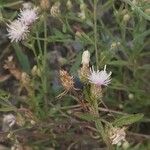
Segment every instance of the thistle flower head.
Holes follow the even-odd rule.
[[[108,86],[106,85],[110,84],[111,80],[111,76],[112,72],[107,73],[106,70],[106,64],[104,67],[104,70],[100,71],[99,70],[95,71],[93,67],[90,69],[91,74],[90,74],[88,78],[90,82],[94,84],[99,86],[103,85]]]
[[[26,25],[30,25],[35,22],[36,19],[38,19],[38,16],[37,9],[35,8],[31,9],[24,9],[20,10],[19,19],[20,21]]]
[[[109,134],[112,145],[118,144],[123,141],[125,141],[126,135],[125,131],[125,127],[121,128],[117,128],[113,127],[109,132]]]
[[[9,115],[4,115],[3,119],[3,123],[2,130],[4,131],[8,131],[9,129],[10,127],[11,129],[12,125],[13,127],[16,122],[16,117],[12,114],[7,114]]]
[[[11,42],[15,41],[16,42],[23,40],[27,37],[27,33],[29,32],[28,27],[28,26],[24,24],[19,20],[15,20],[11,23],[6,25],[9,27],[7,28],[8,34],[8,38],[11,39]]]
[[[68,91],[74,88],[74,84],[73,77],[69,75],[69,73],[68,72],[64,70],[60,70],[59,74],[60,72],[60,77],[61,83],[66,91]]]

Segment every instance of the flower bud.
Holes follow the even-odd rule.
[[[50,5],[50,4],[49,0],[41,0],[41,1],[40,5],[43,10],[45,10],[49,9]]]
[[[60,14],[60,2],[58,2],[54,3],[54,4],[51,8],[50,12],[53,17],[58,17]]]
[[[123,20],[124,22],[128,22],[130,18],[130,15],[129,14],[125,14],[123,17]]]
[[[120,46],[120,42],[112,42],[111,47],[110,45],[110,49],[115,49],[119,47]]]
[[[91,84],[91,90],[90,88],[91,98],[94,100],[101,100],[102,98],[102,90],[101,86],[95,84]]]
[[[127,150],[129,148],[130,144],[129,145],[128,141],[124,141],[123,145],[122,143],[122,148],[125,150]]]
[[[41,74],[39,68],[38,69],[37,65],[34,65],[31,71],[32,76],[39,76],[40,78]]]
[[[85,66],[85,65],[89,66],[90,58],[90,52],[87,50],[83,52],[82,57],[82,65]]]
[[[129,99],[132,100],[134,99],[134,94],[130,93],[128,96]]]
[[[81,69],[80,67],[80,70],[78,72],[79,77],[82,82],[85,83],[89,83],[89,79],[88,78],[90,74],[90,71],[89,66],[85,65],[84,66],[83,65]]]
[[[30,76],[25,72],[22,72],[21,77],[21,81],[24,86],[29,86],[31,82]]]
[[[82,61],[81,62],[82,66],[80,70],[78,72],[80,80],[85,83],[88,83],[88,78],[90,74],[89,64],[90,60],[90,54],[88,50],[87,50],[83,52],[82,57]]]
[[[27,2],[22,4],[23,5],[23,9],[30,9],[34,6],[33,5],[31,2]]]
[[[63,70],[60,70],[60,80],[62,85],[66,91],[69,91],[73,89],[74,88],[74,84],[73,77],[69,75],[67,71]]]
[[[75,33],[75,35],[76,37],[81,38],[82,36],[82,32],[78,31]]]
[[[68,0],[66,4],[67,8],[70,9],[73,7],[71,0]]]
[[[78,13],[78,15],[82,20],[86,19],[86,16],[85,11],[86,7],[85,3],[81,3],[80,6],[80,10],[82,11]]]

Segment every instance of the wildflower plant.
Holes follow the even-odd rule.
[[[6,31],[4,41],[1,45],[1,36],[0,39],[0,45],[3,49],[0,55],[0,62],[2,59],[2,73],[0,72],[0,98],[0,111],[3,112],[2,127],[2,139],[7,141],[11,148],[30,149],[30,145],[33,149],[52,149],[86,149],[92,147],[92,149],[104,148],[109,150],[120,149],[134,149],[134,145],[140,149],[144,143],[138,144],[141,137],[145,143],[150,136],[144,134],[143,127],[147,127],[149,121],[148,116],[148,107],[150,104],[148,100],[148,87],[147,76],[149,75],[148,68],[148,38],[149,33],[148,26],[149,16],[146,1],[131,0],[115,1],[105,1],[95,0],[91,1],[81,0],[40,0],[31,2],[18,1],[0,2],[0,20],[5,26]],[[6,47],[2,44],[9,43]],[[31,138],[27,138],[29,133]],[[130,137],[135,137],[132,141]]]

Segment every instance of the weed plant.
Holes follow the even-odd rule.
[[[150,106],[149,95],[149,47],[150,41],[149,37],[150,33],[149,25],[150,17],[150,4],[149,0],[33,0],[29,1],[21,0],[0,0],[0,104],[0,109],[1,145],[17,150],[27,149],[43,150],[50,149],[69,150],[74,149],[81,150],[102,149],[117,150],[148,150],[150,146],[149,141],[150,138],[149,133],[149,110]]]

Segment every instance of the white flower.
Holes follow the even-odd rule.
[[[111,141],[113,145],[120,144],[121,144],[122,141],[125,141],[126,133],[125,132],[125,128],[124,127],[122,128],[112,128],[110,132],[111,135],[110,136]]]
[[[24,9],[20,10],[20,12],[18,20],[19,20],[26,25],[30,25],[35,22],[36,19],[38,19],[37,9],[35,8],[33,9]]]
[[[6,131],[10,130],[8,129],[10,128],[16,123],[16,119],[14,115],[12,114],[7,114],[9,115],[4,115],[3,122],[2,130],[6,132]]]
[[[90,54],[88,50],[87,50],[83,52],[82,57],[82,64],[85,65],[89,65],[90,59]]]
[[[15,20],[11,23],[6,25],[9,27],[7,28],[8,34],[8,38],[11,39],[11,42],[15,41],[16,42],[23,40],[27,37],[27,33],[29,32],[28,27],[29,26],[27,26],[20,21],[19,20]]]
[[[99,86],[103,85],[108,86],[106,85],[110,84],[111,80],[111,76],[112,72],[107,73],[106,70],[106,65],[104,66],[104,70],[101,71],[97,70],[96,72],[92,66],[92,69],[90,69],[91,74],[90,74],[88,78],[90,82]]]

